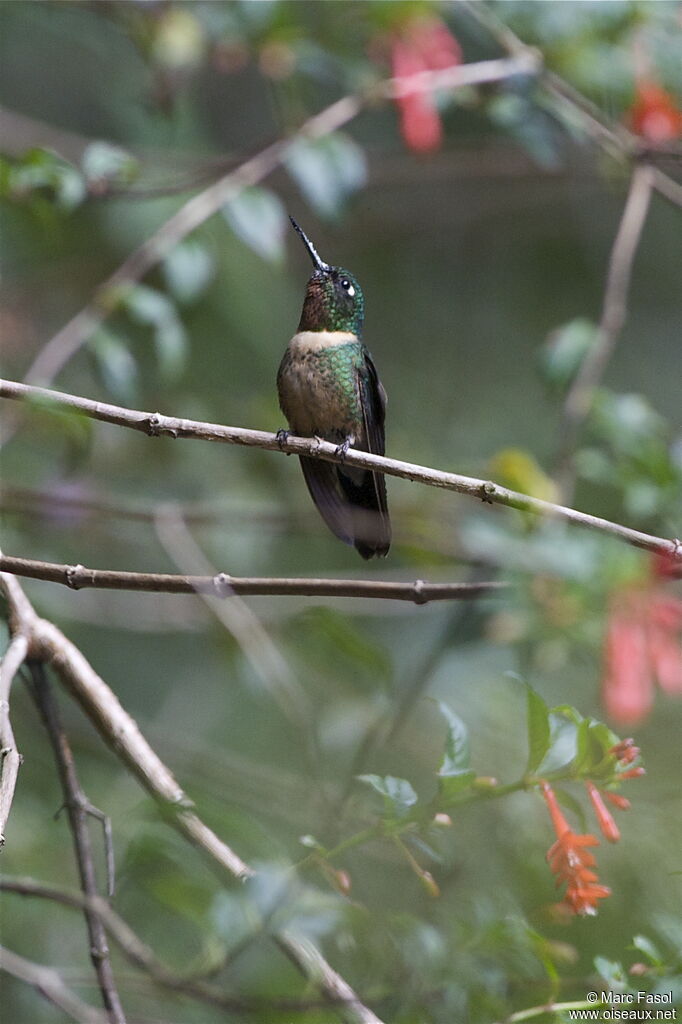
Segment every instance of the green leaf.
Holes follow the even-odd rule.
[[[118,399],[130,402],[136,397],[138,376],[137,364],[123,339],[108,328],[100,327],[90,341],[88,346],[95,358],[100,375],[107,390]]]
[[[645,955],[652,965],[659,967],[664,965],[664,960],[660,952],[652,941],[643,935],[636,935],[632,941],[632,947]]]
[[[179,303],[187,304],[193,302],[204,292],[214,273],[214,265],[210,254],[202,244],[193,240],[187,240],[174,247],[163,262],[163,271],[167,287]]]
[[[627,987],[627,976],[623,966],[619,962],[613,961],[601,956],[594,957],[594,965],[596,970],[602,979],[606,982],[610,989],[617,991],[624,991]]]
[[[219,936],[224,939],[229,948],[237,945],[260,928],[260,919],[241,891],[235,893],[224,890],[216,894],[211,909],[211,916],[212,922]]]
[[[597,341],[598,329],[595,324],[584,318],[577,318],[561,326],[550,334],[540,353],[540,368],[543,376],[549,384],[563,390],[568,387],[575,376],[585,356]]]
[[[466,726],[458,716],[443,702],[437,701],[438,705],[447,722],[447,730],[444,754],[443,760],[438,772],[438,776],[445,777],[457,776],[468,770],[470,761],[469,754],[468,734]]]
[[[85,183],[81,174],[75,167],[50,150],[37,148],[27,152],[21,160],[12,165],[4,176],[4,185],[9,197],[15,199],[39,197],[51,199],[57,207],[70,211],[82,202],[86,195]]]
[[[152,327],[155,346],[161,375],[167,380],[176,380],[184,368],[186,360],[186,335],[173,302],[164,294],[146,285],[134,285],[124,291],[121,301],[132,318],[143,325]]]
[[[438,784],[439,798],[438,805],[444,809],[463,792],[471,787],[476,778],[476,773],[472,770],[465,770],[456,774],[448,775],[439,775]]]
[[[321,216],[331,217],[337,214],[348,197],[365,184],[367,177],[367,171],[364,151],[348,136],[338,132],[316,139],[299,138],[289,149],[286,159],[287,169],[304,196]]]
[[[404,816],[410,807],[417,802],[417,795],[409,781],[404,779],[391,776],[380,776],[371,774],[357,776],[358,780],[369,785],[384,798],[385,808],[392,815],[399,817]]]
[[[537,770],[543,761],[550,747],[550,731],[549,710],[545,701],[526,683],[527,703],[527,726],[529,751],[526,772],[532,774]]]
[[[577,731],[576,755],[573,765],[573,772],[580,777],[589,777],[595,779],[612,776],[614,768],[614,759],[609,753],[610,749],[618,742],[618,736],[603,723],[590,719],[584,719],[580,724]]]
[[[256,187],[251,187],[243,190],[233,199],[223,206],[222,211],[227,222],[236,235],[250,248],[266,261],[280,261],[284,256],[284,239],[287,222],[286,212],[279,198],[271,191]]]
[[[112,182],[118,184],[127,184],[136,177],[139,165],[137,160],[128,152],[122,148],[103,141],[96,141],[89,144],[83,154],[81,161],[81,167],[86,178],[90,182]]]

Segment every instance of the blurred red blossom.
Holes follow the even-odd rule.
[[[674,140],[682,134],[682,113],[671,94],[653,80],[644,78],[637,82],[634,102],[629,111],[629,120],[633,131],[652,144],[657,145]]]
[[[668,694],[682,694],[682,644],[679,639],[682,628],[682,600],[665,592],[660,584],[673,574],[670,561],[658,557],[652,560],[648,578],[643,582],[622,587],[613,594],[610,602],[604,649],[604,667],[602,679],[602,699],[607,715],[620,725],[631,725],[643,720],[653,705],[655,683]]]
[[[552,871],[557,877],[556,885],[567,883],[563,903],[572,913],[584,916],[596,914],[598,901],[607,898],[611,892],[609,888],[598,883],[598,876],[593,869],[596,864],[595,858],[588,848],[599,845],[599,840],[592,834],[577,834],[572,831],[559,807],[555,794],[549,783],[543,781],[542,790],[557,838],[547,853],[547,859]]]
[[[417,16],[408,20],[390,38],[390,53],[392,74],[395,79],[406,79],[425,71],[441,70],[461,63],[462,55],[460,45],[447,27],[439,18],[432,16]],[[407,146],[415,152],[431,152],[440,146],[442,139],[442,122],[432,94],[415,82],[395,99],[400,113],[401,133]]]

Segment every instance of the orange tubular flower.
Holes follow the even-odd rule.
[[[557,877],[557,885],[566,882],[564,903],[573,913],[585,916],[597,914],[597,901],[608,897],[611,891],[608,887],[598,884],[597,874],[592,869],[596,863],[595,858],[588,848],[599,845],[598,839],[591,834],[579,835],[572,831],[559,807],[556,797],[549,783],[542,782],[542,791],[550,814],[557,839],[546,854],[551,870]]]
[[[586,786],[600,829],[607,840],[611,842],[617,842],[620,838],[620,832],[610,812],[605,805],[600,792],[592,781],[586,780]]]
[[[644,584],[634,585],[621,589],[611,600],[604,650],[604,669],[602,683],[602,699],[608,716],[617,723],[628,725],[641,721],[649,712],[653,703],[655,682],[665,692],[672,695],[682,695],[682,646],[679,635],[682,630],[682,600],[663,591],[660,584],[674,572],[668,563],[659,558],[653,560],[649,580]]]
[[[391,61],[393,77],[398,80],[409,78],[421,72],[444,69],[461,63],[461,51],[457,41],[442,21],[434,16],[419,16],[410,19],[391,40]],[[432,94],[415,83],[414,87],[406,88],[396,100],[400,113],[401,132],[408,147],[416,152],[431,152],[438,148],[442,140],[442,123]]]

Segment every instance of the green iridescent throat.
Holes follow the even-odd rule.
[[[299,331],[335,331],[353,333],[356,337],[361,338],[364,317],[364,298],[361,288],[354,276],[344,269],[334,267],[328,272],[316,271],[309,280],[299,325]],[[347,281],[353,294],[348,294],[348,289],[342,289],[341,281]]]

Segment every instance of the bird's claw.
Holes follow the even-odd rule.
[[[284,444],[286,444],[291,433],[289,430],[281,428],[277,431],[276,436],[276,440],[281,451],[283,448]]]
[[[351,445],[352,438],[347,437],[342,444],[338,445],[336,448],[335,454],[343,461]]]

